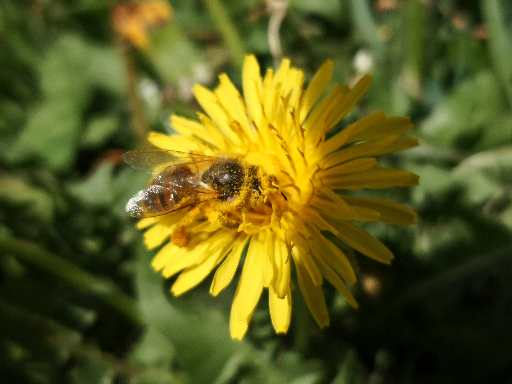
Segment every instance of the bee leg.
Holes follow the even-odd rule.
[[[180,247],[184,247],[188,245],[189,243],[190,237],[188,232],[185,227],[180,226],[173,231],[171,238],[172,243]]]
[[[202,211],[200,207],[196,206],[184,215],[178,223],[171,236],[171,241],[175,244],[180,247],[184,247],[188,245],[190,240],[190,236],[187,227],[191,225],[201,214],[202,216]]]

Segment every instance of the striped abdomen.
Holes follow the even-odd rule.
[[[187,167],[170,167],[153,179],[152,183],[146,189],[142,190],[129,200],[126,206],[126,210],[130,216],[138,218],[148,217],[161,215],[172,211],[180,207],[180,203],[185,196],[190,197],[186,200],[190,200],[193,197],[192,188],[191,170]]]

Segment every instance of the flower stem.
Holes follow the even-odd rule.
[[[203,0],[217,28],[222,36],[225,43],[230,52],[231,58],[235,65],[240,66],[243,60],[245,50],[241,39],[234,24],[230,18],[221,0]]]
[[[509,63],[512,57],[511,53],[512,45],[510,44],[509,35],[504,20],[504,11],[499,0],[482,0],[481,5],[483,16],[489,31],[489,46],[492,60],[497,77],[501,80],[501,84],[508,99],[509,104],[512,106],[512,65]]]
[[[361,39],[370,46],[372,47],[375,53],[380,53],[382,49],[382,44],[378,37],[377,26],[373,18],[370,7],[367,0],[350,0],[353,25]]]
[[[277,67],[282,57],[283,53],[281,44],[280,35],[279,31],[282,23],[286,15],[288,6],[288,0],[267,0],[267,9],[269,10],[270,16],[269,22],[267,30],[267,38],[270,51],[274,60],[274,66]]]
[[[137,87],[138,80],[135,65],[129,51],[129,47],[119,41],[119,45],[124,62],[127,79],[127,90],[130,103],[131,115],[131,124],[138,142],[143,143],[145,139],[147,131],[148,131],[141,99]]]
[[[22,261],[42,270],[58,279],[62,281],[70,287],[82,293],[94,296],[133,323],[138,326],[142,326],[143,322],[134,300],[125,294],[116,286],[111,282],[94,276],[84,271],[72,263],[28,241],[14,238],[4,235],[0,235],[0,252],[12,254],[16,256]]]

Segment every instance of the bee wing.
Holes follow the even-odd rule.
[[[128,151],[122,155],[125,162],[135,169],[149,171],[154,174],[159,172],[169,166],[174,165],[183,165],[191,163],[196,164],[202,162],[211,162],[217,160],[218,158],[211,156],[193,153],[158,149],[144,149]]]
[[[173,205],[171,205],[166,209],[160,209],[163,207],[148,205],[144,202],[155,200],[159,201],[162,195],[172,196],[175,192],[175,187],[155,184],[140,191],[127,202],[125,209],[128,214],[133,217],[138,219],[165,215],[174,212],[181,210],[185,208],[194,206],[201,203],[219,198],[216,192],[206,189],[198,189],[196,192],[200,194],[199,201],[185,198]]]

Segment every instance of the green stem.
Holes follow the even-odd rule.
[[[510,105],[512,106],[512,66],[511,62],[512,56],[511,54],[512,46],[509,39],[509,33],[503,19],[504,13],[501,4],[498,0],[481,0],[481,5],[482,11],[489,33],[489,46],[493,64],[498,77],[500,79]]]
[[[367,0],[350,0],[353,26],[363,41],[369,45],[376,53],[380,53],[382,49],[382,44],[378,36],[377,27],[372,15],[370,7]]]
[[[217,28],[221,34],[226,45],[230,52],[231,58],[235,65],[240,66],[242,63],[245,52],[244,46],[234,24],[230,18],[226,9],[221,0],[203,0]]]
[[[87,294],[93,295],[101,301],[115,310],[137,326],[144,325],[134,300],[125,294],[116,286],[110,281],[98,278],[84,271],[75,265],[64,259],[30,242],[9,237],[5,235],[0,235],[0,252],[16,255],[21,261],[41,269],[78,291]]]
[[[119,44],[124,61],[127,79],[127,88],[131,111],[131,124],[138,142],[141,144],[145,142],[146,135],[148,131],[141,99],[138,90],[138,78],[135,64],[127,46],[120,41]]]

